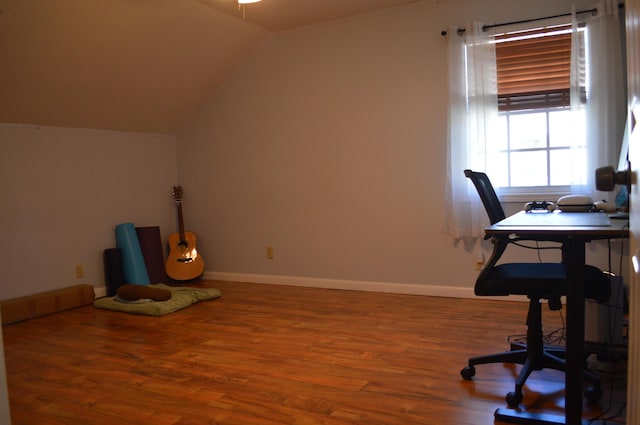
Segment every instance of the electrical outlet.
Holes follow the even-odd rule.
[[[274,251],[273,247],[269,246],[266,249],[266,253],[267,259],[274,259]]]
[[[75,268],[75,275],[76,279],[80,279],[85,278],[83,265],[76,265]]]

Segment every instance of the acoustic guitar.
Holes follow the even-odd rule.
[[[173,186],[173,196],[177,208],[178,220],[178,232],[169,235],[168,242],[169,251],[165,266],[165,270],[168,276],[173,279],[179,281],[195,279],[203,274],[205,266],[203,258],[198,252],[196,248],[196,238],[195,234],[184,230],[184,226],[182,210],[182,186]]]

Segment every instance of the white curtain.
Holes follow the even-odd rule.
[[[459,33],[457,29],[451,28],[448,33],[449,47],[449,108],[447,166],[447,174],[445,190],[446,204],[446,232],[457,239],[482,237],[488,221],[486,214],[475,189],[462,172],[467,168],[476,171],[486,171],[487,167],[489,143],[494,138],[492,135],[498,115],[497,100],[497,83],[495,47],[489,34],[484,31],[480,22],[469,25],[464,33]]]
[[[618,6],[619,0],[603,0],[594,5],[597,10],[597,15],[586,18],[586,50],[584,59],[574,47],[572,54],[572,83],[577,82],[577,61],[586,60],[587,78],[586,84],[587,104],[581,105],[578,101],[577,88],[572,85],[572,109],[584,108],[586,127],[586,158],[581,155],[573,155],[574,158],[586,159],[587,181],[574,181],[571,193],[582,193],[591,195],[596,199],[611,198],[611,194],[595,191],[595,170],[599,167],[610,165],[617,167],[621,143],[623,138],[627,104],[626,97],[626,89],[624,29],[624,17],[622,11]]]

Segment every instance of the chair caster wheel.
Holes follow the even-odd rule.
[[[471,366],[466,366],[468,367],[463,368],[460,373],[461,375],[464,380],[471,380],[474,375],[475,377],[475,367]]]
[[[589,403],[594,404],[595,404],[600,401],[600,400],[602,396],[602,392],[599,386],[595,387],[588,387],[584,392],[584,396]]]
[[[509,407],[513,408],[517,408],[520,403],[522,402],[523,398],[523,396],[521,392],[518,393],[514,392],[509,392],[506,396],[505,398],[507,403]]]

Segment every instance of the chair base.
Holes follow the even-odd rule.
[[[564,416],[542,413],[525,412],[517,410],[502,408],[497,408],[494,414],[495,421],[497,421],[514,424],[529,425],[566,425],[566,420]],[[611,422],[611,420],[592,420],[582,419],[582,425],[614,425],[619,423],[617,422]]]
[[[506,399],[508,406],[515,408],[522,402],[523,396],[523,388],[526,381],[530,374],[534,371],[545,369],[551,369],[561,371],[566,371],[565,360],[549,350],[544,350],[539,356],[531,357],[531,353],[526,350],[516,350],[471,358],[467,367],[461,369],[461,376],[466,380],[470,380],[475,374],[475,365],[497,363],[519,364],[523,366],[515,382],[515,390],[506,394]],[[600,400],[602,393],[600,383],[600,378],[588,370],[583,370],[582,374],[584,379],[593,385],[586,389],[584,393],[585,398],[591,403],[595,403]],[[562,349],[561,352],[556,354],[562,354]]]
[[[498,363],[519,364],[523,366],[515,382],[515,390],[506,394],[506,401],[509,407],[516,408],[523,401],[523,388],[527,379],[532,372],[544,369],[551,369],[566,372],[564,356],[564,350],[560,348],[545,347],[543,343],[541,316],[541,306],[539,300],[531,299],[529,305],[529,309],[527,321],[527,343],[525,348],[512,350],[494,354],[470,358],[467,366],[461,370],[461,376],[466,380],[470,380],[475,374],[475,366],[481,364]],[[593,385],[585,390],[584,395],[591,404],[599,401],[602,394],[599,377],[583,368],[583,379],[589,382]],[[520,346],[520,344],[512,344],[512,348]]]
[[[494,418],[498,421],[515,424],[523,424],[525,425],[529,424],[542,425],[562,425],[566,424],[566,419],[562,416],[543,413],[535,414],[537,413],[525,412],[511,409],[499,408],[494,412]]]

